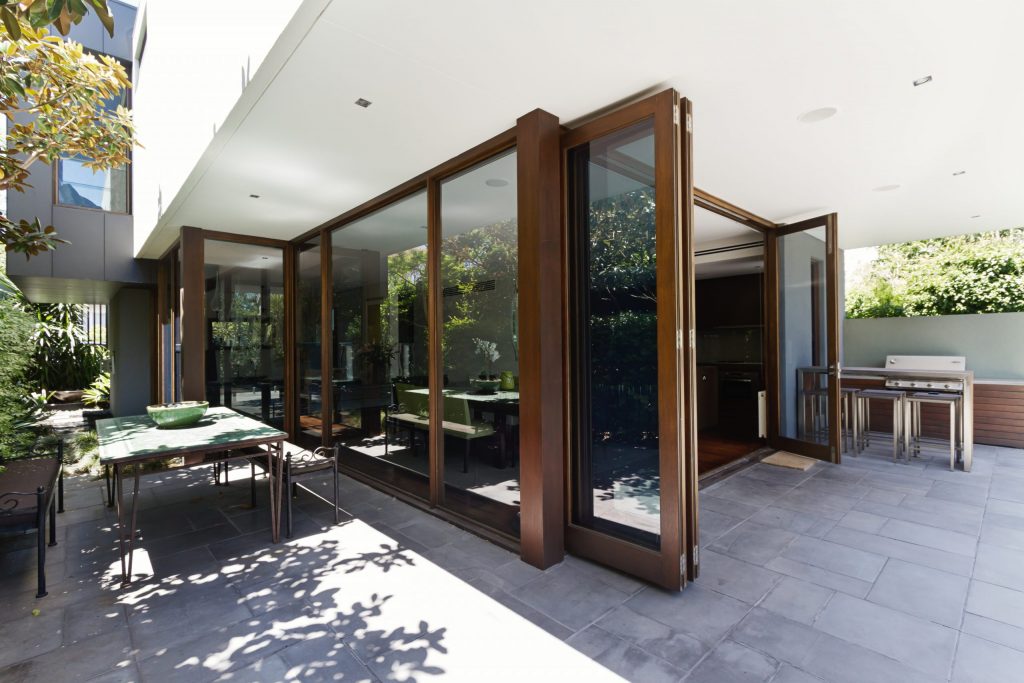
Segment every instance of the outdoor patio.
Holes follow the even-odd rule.
[[[908,465],[890,463],[882,450],[848,458],[842,466],[819,464],[805,472],[758,465],[701,492],[702,577],[680,594],[670,594],[573,557],[542,573],[503,550],[346,477],[343,488],[344,522],[333,528],[330,506],[303,491],[298,502],[294,541],[271,545],[266,508],[251,510],[241,467],[232,487],[214,487],[205,469],[151,475],[143,479],[140,518],[145,554],[136,558],[136,572],[152,566],[153,575],[119,589],[114,514],[102,505],[102,482],[69,480],[66,512],[59,518],[58,541],[47,562],[50,596],[36,600],[32,539],[2,545],[0,599],[7,611],[0,629],[0,678],[6,681],[401,680],[607,680],[619,675],[634,681],[1016,681],[1024,667],[1024,452],[978,445],[972,473],[949,472],[940,452]]]

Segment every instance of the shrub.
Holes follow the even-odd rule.
[[[0,301],[0,458],[11,459],[28,455],[36,436],[33,426],[33,410],[24,399],[28,392],[25,379],[31,363],[33,347],[31,338],[33,331],[33,316],[19,309],[10,299]]]

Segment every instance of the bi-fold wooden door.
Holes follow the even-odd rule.
[[[839,345],[841,306],[839,298],[839,252],[836,214],[830,214],[768,230],[766,267],[768,300],[769,422],[769,444],[783,450],[835,463],[840,461],[840,374]]]
[[[676,591],[694,573],[695,499],[695,467],[686,460],[695,455],[686,442],[693,430],[685,379],[692,360],[688,340],[692,303],[684,295],[692,188],[689,166],[689,104],[671,89],[565,132],[562,142],[566,195],[569,334],[567,340],[570,447],[566,549]]]

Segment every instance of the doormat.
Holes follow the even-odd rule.
[[[761,462],[766,464],[801,470],[805,471],[815,464],[818,460],[782,451],[777,452],[765,458]]]

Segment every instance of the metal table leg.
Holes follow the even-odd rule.
[[[117,512],[120,556],[122,573],[122,584],[128,584],[131,580],[133,561],[133,553],[139,484],[139,466],[137,462],[133,466],[133,488],[129,515],[130,521],[127,531],[124,518],[125,512],[123,490],[123,464],[114,464],[114,482],[117,498]]]

